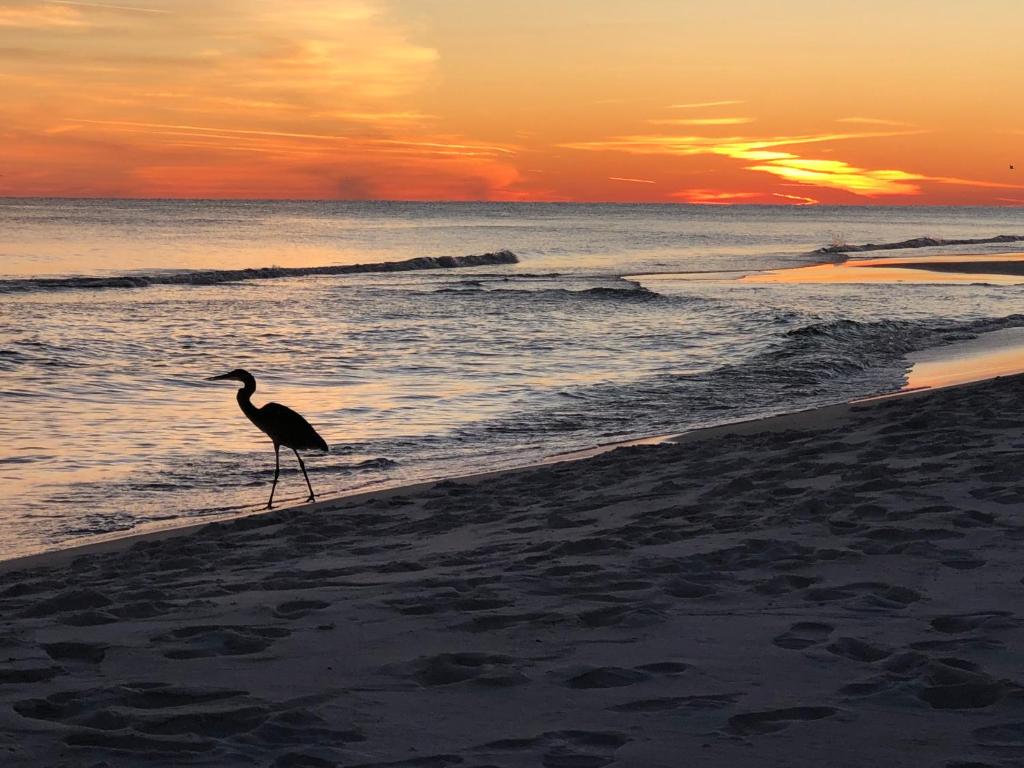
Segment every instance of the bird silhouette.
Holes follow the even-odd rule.
[[[234,380],[243,384],[236,395],[239,406],[248,419],[272,440],[275,451],[275,474],[267,509],[271,509],[280,471],[280,459],[279,452],[282,445],[293,450],[304,475],[309,491],[307,502],[316,500],[304,463],[298,450],[311,449],[327,452],[329,448],[326,442],[302,416],[286,406],[273,402],[257,408],[250,400],[256,389],[255,378],[245,369],[236,369],[223,375],[208,377],[209,381]]]

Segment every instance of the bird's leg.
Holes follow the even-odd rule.
[[[273,499],[278,481],[280,471],[279,444],[275,443],[274,445],[275,451],[275,473],[269,501],[266,508],[271,509],[273,505]]]
[[[310,495],[306,502],[316,501],[315,496],[303,461],[297,450],[293,449],[293,451],[297,458],[307,483],[309,489]]]

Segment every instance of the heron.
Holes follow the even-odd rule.
[[[273,402],[257,407],[250,400],[256,389],[256,381],[252,374],[243,369],[235,369],[228,373],[207,378],[211,381],[234,380],[242,384],[236,395],[239,406],[246,417],[272,440],[275,451],[275,472],[270,497],[266,508],[271,510],[280,472],[280,449],[282,445],[293,450],[304,475],[309,491],[308,503],[316,500],[304,463],[299,450],[311,449],[327,452],[329,448],[326,442],[302,416],[286,406]]]

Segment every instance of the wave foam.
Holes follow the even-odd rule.
[[[1007,243],[1020,242],[1024,241],[1024,236],[1010,235],[1000,235],[996,237],[968,239],[946,239],[930,237],[919,237],[897,242],[854,245],[839,243],[817,249],[812,253],[819,254],[838,254],[931,247]]]
[[[518,257],[508,249],[494,252],[461,256],[419,257],[400,261],[365,264],[312,267],[270,267],[227,270],[209,270],[167,274],[149,274],[113,277],[80,277],[12,279],[0,280],[0,293],[55,290],[138,288],[160,285],[206,286],[252,280],[261,280],[292,277],[341,275],[369,273],[381,273],[488,266],[519,263]]]

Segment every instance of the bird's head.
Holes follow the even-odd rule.
[[[245,386],[255,388],[255,379],[249,372],[243,369],[236,369],[224,374],[207,378],[208,381],[231,380],[237,381],[241,383]]]

